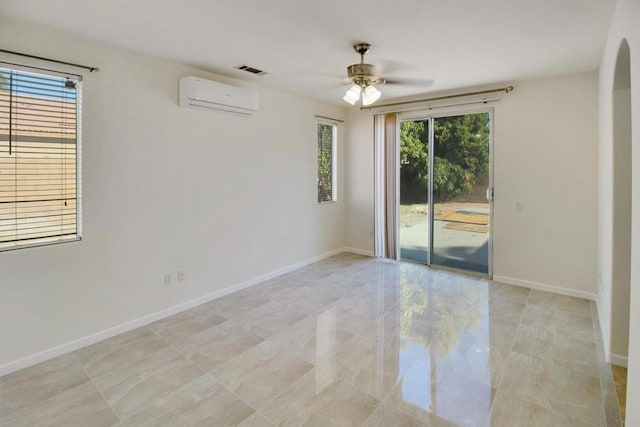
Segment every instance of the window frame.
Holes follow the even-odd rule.
[[[0,252],[39,247],[56,245],[66,243],[81,241],[83,236],[82,217],[82,140],[82,131],[83,127],[82,122],[83,113],[82,115],[83,104],[82,100],[83,90],[83,76],[79,74],[46,68],[34,65],[19,64],[7,61],[0,58],[0,68],[12,71],[24,72],[48,77],[67,78],[74,81],[76,85],[76,143],[75,169],[76,191],[76,209],[75,213],[76,221],[76,229],[74,234],[43,237],[37,238],[30,240],[0,242]]]
[[[337,157],[338,131],[338,122],[319,118],[316,121],[316,201],[318,205],[324,205],[333,204],[338,202],[338,192],[337,186],[338,180],[337,169],[338,161]],[[318,184],[320,180],[320,172],[319,168],[320,152],[319,142],[317,137],[318,127],[321,126],[332,126],[331,155],[331,199],[323,201],[318,200],[320,193]]]

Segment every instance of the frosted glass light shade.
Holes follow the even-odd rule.
[[[354,84],[346,93],[344,97],[343,96],[343,100],[353,105],[357,102],[360,96],[361,90],[362,90],[360,86]]]
[[[373,103],[380,98],[381,94],[381,92],[376,88],[372,85],[369,85],[364,91],[362,95],[363,103],[364,106],[367,106]]]

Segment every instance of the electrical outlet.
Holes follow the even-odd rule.
[[[173,279],[171,274],[165,274],[164,277],[164,284],[165,286],[169,286],[173,284]]]
[[[185,275],[184,271],[180,270],[177,273],[177,281],[179,282],[183,282],[185,279]]]

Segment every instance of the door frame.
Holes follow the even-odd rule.
[[[489,203],[488,263],[488,274],[484,274],[470,271],[435,265],[430,262],[433,249],[434,209],[432,201],[433,185],[432,173],[434,164],[433,156],[429,155],[429,234],[429,252],[427,258],[427,265],[432,268],[441,269],[491,279],[493,278],[493,261],[494,183],[494,142],[495,116],[493,107],[471,108],[457,108],[445,109],[435,112],[430,108],[402,112],[398,113],[396,129],[396,156],[398,160],[396,166],[396,198],[395,202],[396,210],[396,244],[399,259],[401,250],[400,243],[400,149],[401,142],[400,135],[400,126],[403,121],[420,120],[429,120],[429,152],[433,154],[434,142],[434,121],[438,118],[484,113],[489,113],[489,189],[491,196]]]

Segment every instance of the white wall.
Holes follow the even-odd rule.
[[[495,198],[494,233],[494,274],[593,294],[596,290],[597,222],[597,73],[588,73],[572,76],[518,83],[513,93],[506,96],[495,106],[494,175]],[[521,204],[521,211],[516,210],[516,202]]]
[[[0,37],[3,48],[101,67],[98,73],[84,73],[83,121],[83,159],[84,233],[82,242],[0,253],[0,366],[216,291],[345,246],[346,236],[345,140],[340,130],[339,161],[339,203],[319,206],[316,202],[316,131],[314,113],[339,118],[345,114],[342,109],[257,85],[231,81],[175,63],[110,47],[69,34],[23,24],[0,22]],[[250,87],[260,93],[261,112],[249,119],[177,107],[178,78],[187,75],[195,75]],[[187,278],[185,285],[163,287],[163,274],[184,270]],[[28,62],[12,56],[13,61]]]
[[[347,148],[347,191],[349,195],[347,202],[347,225],[349,246],[373,253],[374,249],[373,231],[374,227],[374,154],[373,117],[370,112],[364,112],[357,109],[351,109],[348,114],[348,120],[347,138],[349,142]]]
[[[626,417],[626,425],[633,426],[640,425],[640,226],[640,121],[637,116],[640,111],[640,23],[640,3],[636,0],[618,0],[600,67],[599,84],[599,189],[600,193],[599,210],[599,254],[598,265],[602,280],[598,290],[598,302],[600,319],[607,349],[609,352],[611,335],[619,331],[612,331],[611,313],[623,308],[612,304],[612,259],[613,199],[613,142],[614,138],[613,117],[613,94],[616,59],[621,42],[626,39],[631,51],[631,63],[632,175],[631,288],[629,302],[631,308],[630,315]]]
[[[614,171],[613,181],[614,185],[613,199],[609,199],[610,195],[602,195],[607,200],[613,200],[613,211],[611,280],[606,281],[612,285],[612,296],[613,306],[617,308],[611,312],[611,321],[610,352],[617,363],[627,358],[628,352],[629,322],[629,312],[631,253],[631,179],[632,169],[630,88],[625,89],[615,89],[613,93],[614,129],[613,147]]]
[[[597,225],[597,73],[591,73],[515,83],[515,90],[493,105],[494,109],[494,276],[502,280],[546,287],[579,296],[594,297],[596,289]],[[349,246],[372,250],[373,242],[370,236],[373,226],[373,131],[371,113],[356,111],[349,114],[348,181],[349,200],[348,213]],[[516,203],[521,204],[521,211],[516,210]]]

